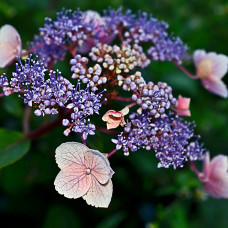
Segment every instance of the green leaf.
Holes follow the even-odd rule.
[[[30,145],[30,141],[23,139],[24,137],[22,133],[5,129],[0,128],[0,168],[2,168],[15,162],[21,158],[28,152]]]

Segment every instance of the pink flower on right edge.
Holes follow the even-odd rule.
[[[204,186],[205,192],[209,195],[216,198],[228,198],[228,157],[223,155],[218,155],[215,157],[210,161],[210,156],[208,152],[207,152],[205,156],[203,173],[200,173],[199,178],[203,184]]]
[[[193,55],[193,58],[194,62],[197,72],[197,77],[200,78],[203,85],[206,89],[215,94],[221,96],[225,98],[228,96],[228,91],[226,86],[222,80],[220,80],[224,77],[228,70],[228,57],[222,54],[216,54],[215,52],[211,52],[207,53],[203,50],[196,50]]]

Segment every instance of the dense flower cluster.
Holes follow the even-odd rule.
[[[44,27],[40,29],[41,34],[44,38],[46,44],[50,44],[54,43],[60,45],[70,42],[79,52],[84,53],[88,51],[99,42],[104,43],[110,43],[116,36],[120,36],[121,40],[132,45],[136,44],[141,50],[141,44],[146,43],[150,44],[148,51],[147,49],[148,56],[154,60],[167,61],[172,61],[174,60],[180,63],[182,59],[186,58],[187,46],[178,38],[171,36],[167,33],[168,25],[164,22],[147,15],[146,13],[138,13],[138,15],[132,14],[130,10],[123,13],[121,7],[117,10],[110,9],[104,11],[104,15],[102,18],[98,13],[89,11],[84,13],[79,10],[73,12],[70,10],[63,10],[59,13],[57,13],[57,18],[55,21],[46,17]]]
[[[175,169],[178,167],[183,167],[184,162],[191,160],[197,160],[202,159],[202,157],[204,150],[198,142],[199,136],[194,134],[194,124],[190,122],[185,121],[178,116],[176,116],[171,113],[164,118],[159,118],[155,120],[146,112],[142,114],[134,113],[130,115],[130,119],[124,128],[124,131],[119,135],[117,139],[112,140],[116,145],[116,149],[118,150],[122,148],[125,155],[129,155],[129,150],[133,152],[137,151],[140,148],[144,148],[147,150],[154,150],[157,158],[160,160],[158,167],[163,167],[167,168],[171,166]]]
[[[159,117],[163,118],[166,116],[165,111],[168,109],[170,109],[171,105],[175,106],[176,104],[176,98],[173,97],[172,92],[172,88],[165,83],[159,82],[155,86],[153,82],[150,82],[144,86],[141,92],[142,93],[135,93],[132,95],[132,99],[139,105],[142,107],[138,111],[138,112],[142,113],[142,110],[149,110],[149,116],[153,116],[155,118],[159,118]]]
[[[32,107],[36,107],[34,114],[38,116],[41,116],[53,114],[57,114],[59,108],[69,109],[70,111],[71,122],[67,119],[63,119],[63,125],[68,127],[63,134],[68,135],[72,129],[73,131],[82,133],[84,139],[86,139],[88,134],[94,134],[95,126],[91,124],[89,119],[85,119],[94,113],[99,114],[99,109],[105,100],[101,101],[102,97],[102,92],[96,94],[91,92],[89,88],[83,89],[80,88],[80,83],[77,83],[76,87],[68,80],[61,75],[61,72],[50,71],[48,75],[49,77],[46,81],[45,76],[46,69],[43,62],[39,61],[37,57],[34,61],[31,54],[28,59],[26,59],[24,64],[18,58],[19,64],[16,64],[16,72],[12,72],[12,77],[9,84],[5,76],[0,76],[0,84],[6,96],[7,95],[17,92],[21,93],[20,97],[23,98],[25,103]]]
[[[58,13],[57,14],[57,18],[54,22],[51,18],[46,18],[45,21],[44,27],[40,29],[41,35],[43,35],[44,39],[47,44],[51,44],[53,42],[59,45],[69,40],[71,42],[77,43],[77,45],[82,45],[87,39],[92,38],[98,38],[98,34],[95,29],[94,33],[94,29],[96,26],[96,21],[92,19],[88,21],[83,19],[85,19],[85,15],[79,10],[73,12],[72,10],[65,10],[65,9]]]
[[[71,121],[67,119],[63,119],[63,125],[69,127],[65,130],[64,134],[67,136],[71,130],[75,132],[82,133],[82,137],[86,141],[88,134],[93,135],[95,134],[94,129],[95,131],[95,125],[90,123],[90,119],[86,120],[86,116],[87,117],[94,114],[99,114],[99,111],[101,106],[105,100],[101,103],[102,93],[95,94],[91,92],[88,86],[85,90],[80,89],[80,84],[79,82],[74,91],[74,92],[70,98],[69,104],[65,107],[74,111],[70,115]]]

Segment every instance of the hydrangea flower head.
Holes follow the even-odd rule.
[[[213,197],[218,198],[228,198],[228,157],[223,155],[218,155],[215,157],[210,161],[210,156],[208,152],[207,152],[205,156],[203,173],[201,173],[199,177],[203,184],[206,192]]]
[[[197,73],[198,78],[200,78],[203,85],[209,91],[225,98],[228,96],[228,91],[226,86],[222,80],[220,80],[224,77],[228,70],[228,57],[222,54],[216,54],[215,52],[211,52],[207,53],[203,50],[196,50],[194,53],[193,57]]]
[[[114,172],[112,170],[107,159],[103,154],[96,150],[92,150],[80,143],[72,142],[68,142],[60,145],[56,150],[56,161],[58,165],[61,170],[57,176],[54,183],[56,190],[61,194],[68,198],[73,198],[75,199],[81,197],[91,206],[107,208],[111,200],[113,189],[111,178]]]

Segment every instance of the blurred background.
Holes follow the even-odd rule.
[[[142,150],[125,157],[121,151],[110,158],[111,165],[115,173],[113,177],[114,191],[112,200],[108,209],[97,209],[87,205],[83,199],[71,200],[63,197],[56,192],[53,184],[55,177],[59,171],[54,158],[55,148],[65,141],[80,141],[75,133],[67,138],[62,135],[63,130],[61,126],[33,141],[27,155],[15,163],[0,170],[0,217],[1,227],[64,228],[88,227],[103,228],[128,227],[165,228],[215,228],[228,228],[228,200],[216,200],[204,195],[201,185],[188,165],[176,171],[172,169],[156,168],[158,162],[153,153]],[[90,9],[100,12],[110,6],[116,8],[122,5],[124,10],[130,8],[135,14],[138,10],[151,13],[156,17],[165,21],[170,25],[169,32],[180,37],[190,47],[189,54],[195,49],[203,49],[228,55],[228,2],[220,0],[171,0],[130,0],[82,0],[19,0],[0,0],[0,25],[10,24],[17,28],[23,41],[23,47],[27,49],[27,42],[32,40],[34,35],[39,33],[39,27],[43,26],[45,16],[55,18],[56,12],[64,8],[75,10],[79,7],[84,11]],[[142,72],[146,80],[159,81],[165,81],[173,87],[174,94],[191,97],[191,109],[192,115],[188,120],[195,121],[197,125],[197,131],[202,137],[202,141],[213,156],[217,154],[227,154],[228,142],[228,101],[212,94],[203,89],[199,81],[191,80],[171,63],[162,63],[154,62]],[[25,111],[22,100],[15,95],[0,99],[0,127],[12,130],[22,131],[22,121]],[[99,133],[94,137],[89,137],[88,144],[101,151],[106,153],[114,149],[114,144],[105,142],[111,138],[105,134]],[[68,61],[60,62],[55,66],[66,76],[70,78],[70,69]],[[31,121],[31,128],[36,129],[44,120],[33,115]],[[188,69],[194,73],[194,68],[190,59],[183,63]],[[12,66],[6,69],[0,69],[0,75],[4,72],[10,74],[16,67]],[[223,80],[228,84],[228,77]],[[197,164],[201,169],[201,163]]]

